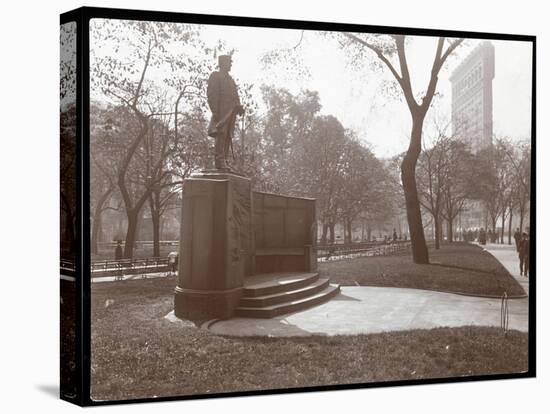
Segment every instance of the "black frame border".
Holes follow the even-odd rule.
[[[61,398],[82,406],[90,406],[219,398],[287,394],[311,392],[419,385],[455,383],[536,377],[536,202],[536,36],[529,35],[431,29],[294,20],[152,11],[109,8],[83,7],[61,14],[60,24],[73,21],[77,23],[77,164],[79,174],[77,186],[78,193],[77,202],[77,260],[76,273],[78,297],[77,355],[81,376],[77,389],[79,393],[78,401]],[[236,392],[100,401],[92,400],[90,395],[91,375],[91,327],[90,223],[86,218],[90,217],[90,200],[89,109],[90,105],[89,96],[90,79],[89,66],[89,21],[94,18],[117,19],[219,25],[331,31],[345,31],[422,36],[460,37],[493,40],[523,41],[532,43],[531,155],[530,241],[531,260],[529,295],[529,367],[526,372],[509,374],[493,374],[464,377],[434,378],[367,383],[347,384]]]
[[[83,29],[82,25],[83,15],[80,10],[74,10],[60,16],[60,24],[76,22],[76,133],[76,163],[76,186],[75,239],[77,243],[75,247],[75,282],[76,287],[75,298],[75,320],[76,330],[75,334],[76,362],[76,376],[78,381],[75,385],[77,395],[73,398],[64,394],[60,387],[60,398],[66,401],[80,405],[86,405],[86,401],[83,397],[86,393],[86,388],[84,383],[85,377],[90,375],[85,372],[85,356],[90,354],[83,347],[88,334],[84,328],[86,326],[83,319],[85,312],[84,298],[86,290],[83,282],[85,274],[83,264],[84,251],[82,242],[89,229],[84,227],[82,210],[83,204],[82,196],[86,187],[83,181],[84,173],[82,161],[83,157],[83,135],[84,129],[82,124],[83,116],[82,104],[86,95],[82,86],[83,79],[82,60],[84,48],[82,44],[83,34]]]

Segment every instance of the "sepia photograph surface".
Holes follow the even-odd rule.
[[[91,399],[101,401],[315,389],[363,384],[394,385],[418,380],[487,379],[529,372],[529,339],[530,251],[535,248],[531,217],[533,41],[435,35],[406,34],[404,29],[373,31],[333,31],[95,18],[90,21],[89,81],[90,159]],[[62,106],[66,118],[71,115],[71,102]]]

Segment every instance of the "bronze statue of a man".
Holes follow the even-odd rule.
[[[212,112],[212,117],[208,129],[208,135],[215,138],[215,168],[220,169],[227,169],[227,160],[229,153],[229,149],[232,143],[232,138],[237,114],[242,115],[244,111],[241,105],[236,84],[229,74],[232,64],[231,56],[227,55],[220,55],[218,58],[219,70],[212,73],[209,78],[207,88],[207,92],[208,104]]]

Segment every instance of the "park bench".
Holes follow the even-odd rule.
[[[313,249],[311,245],[306,245],[303,247],[272,247],[256,249],[255,253],[256,263],[256,273],[286,272],[291,271],[309,271],[313,266],[311,262],[315,258]]]

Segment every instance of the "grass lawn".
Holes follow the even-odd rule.
[[[509,297],[520,296],[525,294],[522,288],[503,266],[489,253],[482,250],[479,246],[462,243],[443,244],[440,250],[430,249],[430,265],[413,264],[410,252],[399,255],[383,257],[369,257],[320,263],[319,268],[321,275],[330,278],[332,282],[347,286],[371,286],[394,287],[426,289],[475,295],[502,296],[506,291]]]
[[[164,316],[173,309],[173,289],[177,280],[172,277],[168,278],[92,284],[92,397],[97,400],[138,398],[298,387],[380,381],[522,372],[528,369],[528,334],[512,331],[505,335],[499,329],[474,327],[448,328],[356,336],[273,338],[262,337],[242,338],[216,336],[207,331],[167,321]]]

